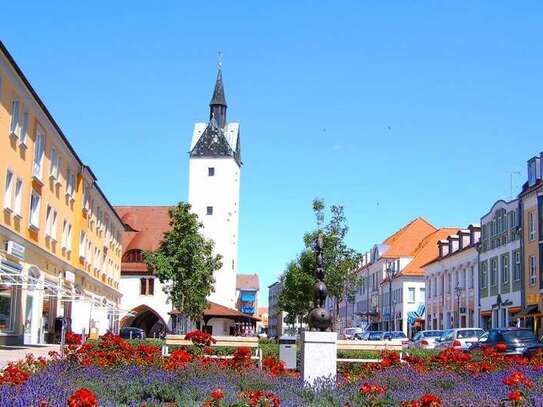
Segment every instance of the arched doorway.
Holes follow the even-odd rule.
[[[121,321],[121,328],[130,327],[135,327],[143,329],[147,337],[151,338],[155,337],[159,337],[160,333],[168,330],[167,324],[165,322],[156,311],[146,305],[141,305],[131,310],[132,315],[124,317]]]

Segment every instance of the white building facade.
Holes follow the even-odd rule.
[[[192,211],[197,214],[204,226],[203,233],[205,237],[215,242],[215,252],[222,256],[222,268],[215,272],[215,289],[208,300],[230,308],[236,308],[236,287],[239,211],[240,177],[241,168],[239,123],[226,123],[226,106],[221,70],[219,69],[214,92],[210,105],[210,123],[195,123],[190,151],[189,170],[189,187],[188,200],[192,207]]]
[[[477,248],[480,237],[480,226],[471,224],[467,229],[462,229],[442,240],[437,243],[439,250],[439,256],[428,264],[424,265],[425,272],[426,298],[426,329],[438,330],[462,327],[478,327],[478,303],[477,298],[478,276],[478,253]]]
[[[482,232],[480,248],[479,268],[480,274],[479,300],[480,304],[480,326],[485,329],[508,327],[516,323],[513,318],[521,311],[522,303],[521,295],[522,283],[522,260],[519,215],[519,203],[517,199],[508,202],[500,200],[495,203],[489,212],[481,218],[481,224]]]

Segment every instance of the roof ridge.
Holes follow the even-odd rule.
[[[437,228],[422,217],[418,216],[402,227],[395,232],[384,240],[383,243],[385,243],[388,241],[393,241],[400,233],[401,232],[408,228],[412,225],[417,221],[421,221],[434,228],[434,229],[438,229]]]

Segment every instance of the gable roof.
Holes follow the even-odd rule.
[[[382,256],[386,257],[413,256],[420,243],[424,238],[437,230],[438,229],[421,217],[418,217],[390,236],[383,242],[388,247]]]
[[[237,274],[236,277],[236,289],[241,290],[246,289],[259,290],[259,278],[257,274]]]
[[[452,234],[454,234],[461,228],[453,228],[449,227],[447,228],[441,228],[436,230],[425,237],[424,238],[415,249],[413,253],[413,258],[409,264],[400,271],[399,276],[423,276],[424,274],[423,266],[439,255],[439,251],[437,242]]]

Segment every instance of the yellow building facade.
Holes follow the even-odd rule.
[[[0,344],[26,343],[31,344],[57,341],[63,316],[69,329],[77,333],[90,332],[102,334],[109,330],[116,331],[120,311],[118,306],[121,295],[118,289],[120,277],[122,223],[96,182],[96,178],[88,166],[83,163],[4,45],[0,42],[0,294]]]
[[[519,197],[521,201],[522,217],[522,240],[524,276],[523,298],[524,302],[524,310],[521,315],[522,325],[530,328],[540,337],[543,333],[543,298],[541,294],[543,290],[542,266],[543,262],[543,166],[542,157],[537,156],[528,160],[528,181],[524,184]]]

